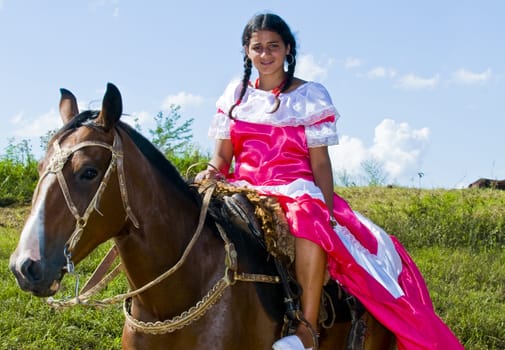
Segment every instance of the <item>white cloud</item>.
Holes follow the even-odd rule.
[[[23,119],[24,112],[20,112],[14,116],[10,118],[10,122],[15,125],[15,124],[19,124]]]
[[[395,69],[391,68],[387,68],[380,66],[374,68],[367,72],[365,76],[368,78],[372,79],[379,78],[393,78],[397,75],[397,71]]]
[[[330,147],[330,156],[332,160],[333,167],[337,175],[342,173],[342,171],[354,178],[365,175],[363,173],[362,162],[367,161],[375,161],[382,166],[382,169],[387,176],[389,181],[402,181],[402,183],[410,180],[421,170],[422,162],[429,145],[429,128],[414,129],[407,123],[399,123],[390,119],[384,119],[375,129],[375,133],[373,144],[370,148],[366,148],[361,140],[351,137],[345,135],[341,137],[339,145]]]
[[[430,78],[423,78],[411,73],[403,76],[399,78],[396,84],[396,87],[404,89],[428,89],[433,88],[437,86],[439,82],[439,75],[437,74]]]
[[[313,55],[308,54],[306,55],[300,55],[297,61],[296,68],[296,75],[303,79],[311,81],[316,81],[323,80],[326,76],[328,69],[331,65],[333,61],[329,60],[326,63],[316,62]]]
[[[112,16],[114,17],[118,17],[119,15],[119,9],[120,11],[119,4],[120,0],[94,0],[90,3],[90,7],[95,11],[99,10],[103,7],[112,7]]]
[[[362,65],[363,63],[361,59],[354,57],[346,57],[344,61],[344,65],[346,69],[350,69],[358,67]]]
[[[398,123],[390,119],[384,119],[375,129],[374,144],[370,150],[371,155],[376,159],[383,163],[386,171],[391,177],[396,178],[419,171],[420,162],[429,144],[429,128],[415,129],[411,128],[408,123]]]
[[[51,111],[45,114],[41,115],[33,120],[29,120],[25,119],[22,115],[18,118],[12,119],[14,124],[19,126],[13,131],[13,135],[17,137],[26,138],[40,137],[45,135],[48,131],[56,129],[61,127],[62,123],[61,119],[59,115],[55,110],[51,110]]]
[[[344,170],[347,173],[353,176],[357,176],[361,171],[361,163],[369,157],[369,153],[361,140],[346,135],[342,135],[339,140],[339,145],[329,147],[330,158],[331,157],[333,169],[338,173]]]
[[[468,70],[464,69],[460,69],[452,74],[453,80],[458,83],[467,84],[483,83],[487,81],[491,78],[491,69],[490,68],[480,73],[472,72]]]
[[[61,128],[63,123],[58,110],[51,109],[50,111],[44,114],[40,115],[34,119],[30,119],[26,117],[24,112],[22,111],[10,118],[9,121],[13,127],[12,136],[23,138],[38,138],[44,136],[49,131]],[[94,109],[99,110],[101,107],[101,100],[93,100],[89,102],[78,101],[78,110],[82,111],[90,109]]]
[[[170,105],[178,105],[183,109],[188,107],[197,106],[201,105],[204,101],[203,97],[195,95],[190,94],[185,92],[181,92],[176,95],[170,95],[165,98],[162,104],[162,109],[170,109]]]

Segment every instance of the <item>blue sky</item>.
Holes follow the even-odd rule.
[[[229,81],[242,74],[241,32],[248,19],[256,13],[270,11],[281,15],[291,27],[298,41],[298,64],[296,76],[321,82],[326,86],[341,116],[338,126],[341,137],[341,144],[330,148],[330,152],[337,177],[345,172],[357,180],[362,172],[362,162],[372,160],[380,164],[390,183],[429,188],[457,188],[466,186],[480,177],[505,179],[505,2],[500,0],[466,1],[343,1],[337,0],[317,1],[280,0],[260,1],[153,1],[95,0],[68,1],[0,0],[0,116],[3,125],[0,129],[0,155],[4,151],[8,139],[30,139],[37,154],[40,136],[61,125],[58,114],[59,88],[64,87],[75,93],[82,108],[98,107],[107,82],[116,84],[122,92],[125,113],[138,116],[146,136],[158,111],[167,111],[170,103],[180,104],[183,118],[194,118],[194,140],[205,150],[211,150],[214,143],[205,136],[218,98]]]

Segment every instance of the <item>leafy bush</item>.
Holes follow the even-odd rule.
[[[31,147],[28,141],[24,140],[19,143],[15,144],[13,140],[10,140],[5,153],[0,159],[0,207],[9,205],[15,203],[28,203],[32,196],[38,178],[37,163],[31,151]]]
[[[167,157],[177,169],[178,169],[182,176],[190,178],[194,176],[196,172],[197,172],[206,168],[206,164],[210,161],[210,155],[202,153],[197,147],[192,145],[188,145],[182,152],[176,153],[169,153]]]

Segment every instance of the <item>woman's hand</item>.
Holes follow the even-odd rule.
[[[207,169],[200,172],[196,175],[194,181],[199,182],[210,179],[223,180],[227,177],[223,174],[228,174],[232,160],[233,156],[233,147],[232,143],[230,139],[217,139],[215,145],[215,150],[211,160],[208,164]]]
[[[211,168],[202,171],[198,173],[195,177],[194,181],[197,182],[201,182],[205,180],[222,180],[224,179],[224,175],[215,169]]]

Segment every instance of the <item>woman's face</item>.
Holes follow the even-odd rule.
[[[286,55],[289,54],[290,47],[285,45],[280,35],[275,32],[264,30],[253,32],[250,41],[249,46],[244,47],[247,55],[251,60],[254,66],[258,71],[260,75],[274,74],[284,70],[284,63]]]

